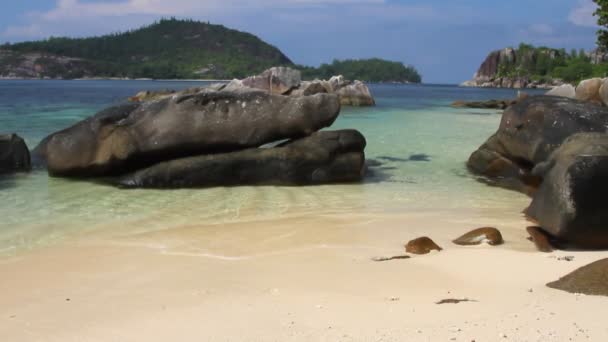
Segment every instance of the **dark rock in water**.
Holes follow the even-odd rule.
[[[157,101],[123,105],[107,109],[69,128],[47,137],[35,150],[36,155],[47,161],[49,173],[54,176],[71,176],[84,177],[118,175],[167,160],[206,153],[228,152],[258,146],[275,141],[306,136],[333,123],[341,110],[338,96],[328,94],[300,97],[273,95],[254,90],[235,92],[203,90],[197,93],[184,95],[180,94]]]
[[[430,161],[430,156],[429,156],[425,154],[412,154],[407,158],[403,158],[387,156],[381,156],[377,158],[380,159],[393,162],[404,162],[415,161],[426,162]]]
[[[485,101],[469,101],[471,102],[463,101],[456,101],[452,103],[452,107],[463,108],[487,109],[494,109],[503,110],[516,103],[517,103],[517,100],[489,100]]]
[[[573,135],[545,162],[537,165],[534,172],[542,176],[544,180],[525,213],[539,224],[546,231],[553,236],[578,247],[589,248],[608,248],[608,202],[605,196],[608,192],[608,134],[602,133],[583,133]]]
[[[31,159],[29,150],[24,140],[16,134],[5,134],[0,136],[0,174],[25,171],[31,171]]]
[[[364,150],[366,143],[364,138],[358,131],[352,130],[318,132],[308,137],[286,143],[274,148],[254,148],[235,152],[204,155],[163,162],[120,178],[117,185],[128,188],[178,188],[266,184],[279,185],[305,185],[361,181],[365,170]]]
[[[529,192],[530,188],[537,188],[541,180],[532,174],[532,170],[536,164],[546,161],[550,154],[562,144],[570,135],[581,132],[606,132],[608,128],[608,109],[594,104],[561,97],[543,96],[534,96],[525,99],[510,107],[504,112],[500,126],[496,134],[489,138],[487,142],[471,155],[467,165],[472,172],[489,178],[499,185],[525,192]]]
[[[550,237],[547,234],[542,228],[538,227],[527,227],[527,232],[530,234],[530,238],[540,252],[549,253],[553,252],[554,250],[553,246],[550,241]]]
[[[603,259],[581,268],[552,283],[547,284],[548,287],[576,294],[592,295],[599,296],[608,296],[608,259]]]
[[[392,162],[406,162],[410,160],[408,159],[396,157],[384,156],[379,156],[378,159],[384,160]]]
[[[486,227],[482,228],[478,228],[454,240],[453,242],[458,245],[468,246],[471,245],[479,245],[483,243],[487,243],[493,246],[499,245],[504,243],[504,241],[501,233],[498,229],[491,227]]]
[[[407,253],[420,255],[427,254],[434,250],[436,251],[440,251],[443,249],[437,245],[434,241],[427,237],[422,237],[413,240],[407,243],[405,247]]]
[[[408,161],[412,161],[427,162],[431,161],[431,157],[429,155],[423,154],[412,154],[408,159]]]

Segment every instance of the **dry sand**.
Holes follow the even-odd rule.
[[[382,215],[362,214],[291,217],[278,220],[247,222],[212,226],[196,225],[151,233],[127,234],[119,227],[0,260],[0,340],[5,341],[527,341],[608,341],[608,298],[572,295],[547,288],[545,284],[595,260],[607,257],[607,252],[558,252],[551,254],[537,253],[526,239],[524,219],[497,213],[433,213]],[[506,240],[505,246],[458,247],[449,242],[468,230],[486,225],[499,226]],[[372,257],[402,254],[405,241],[423,235],[430,235],[445,250],[439,253],[380,263],[370,261]],[[473,300],[457,304],[436,305],[439,300],[452,298]],[[575,256],[573,261],[562,261],[557,256]]]

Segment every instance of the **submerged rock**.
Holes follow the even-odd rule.
[[[442,251],[442,248],[436,244],[433,240],[428,237],[421,237],[408,242],[405,246],[406,252],[412,254],[422,255],[427,254],[434,250],[437,251]]]
[[[608,259],[603,259],[578,269],[562,278],[557,281],[547,284],[548,287],[576,294],[592,295],[597,296],[608,296]]]
[[[528,216],[538,222],[543,229],[555,237],[580,247],[591,248],[608,248],[608,216],[607,203],[605,196],[608,191],[608,134],[602,133],[580,133],[572,136],[558,149],[554,151],[547,161],[536,166],[533,172],[544,178],[543,182],[526,212]]]
[[[504,243],[504,241],[501,233],[498,229],[491,227],[485,227],[483,228],[479,228],[467,233],[453,241],[455,244],[464,246],[475,245],[479,245],[483,243],[487,243],[493,246],[499,245]]]
[[[469,101],[471,102],[463,101],[456,101],[452,103],[452,107],[463,108],[486,109],[494,109],[503,110],[516,103],[517,103],[517,100],[489,100],[485,101]]]
[[[36,149],[35,153],[47,162],[49,173],[54,176],[72,176],[85,177],[115,175],[146,167],[167,160],[206,153],[228,152],[253,147],[280,140],[306,136],[333,123],[341,110],[338,96],[329,94],[300,97],[279,96],[253,90],[240,92],[214,91],[204,90],[193,94],[179,94],[157,101],[123,105],[107,109],[67,129],[50,135]]]
[[[235,152],[204,155],[166,161],[123,177],[118,181],[118,185],[128,188],[177,188],[267,184],[278,185],[305,185],[361,181],[364,174],[365,157],[364,152],[366,141],[358,131],[352,130],[318,132],[308,137],[288,142],[273,148],[253,148]]]
[[[0,136],[0,174],[25,171],[29,171],[31,168],[31,159],[29,150],[24,140],[19,136],[15,134],[4,134]]]

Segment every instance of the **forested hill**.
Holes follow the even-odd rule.
[[[280,50],[251,34],[230,29],[223,26],[187,20],[164,19],[151,25],[132,31],[90,38],[52,38],[41,41],[19,43],[0,47],[0,75],[6,75],[10,68],[19,73],[19,64],[41,57],[37,70],[42,77],[60,77],[72,68],[69,78],[92,76],[166,79],[189,78],[224,78],[243,77],[260,72],[272,66],[289,65],[294,64]]]
[[[415,69],[400,62],[394,62],[378,59],[335,61],[331,64],[323,64],[319,68],[294,65],[292,61],[278,49],[251,34],[230,29],[223,26],[189,20],[163,19],[149,26],[126,32],[88,38],[50,38],[46,40],[0,45],[0,78],[37,78],[68,79],[94,77],[109,78],[198,79],[223,79],[242,78],[259,73],[273,66],[289,66],[301,69],[305,78],[320,78],[327,79],[334,75],[342,74],[348,79],[375,82],[420,82],[420,76]]]
[[[353,59],[343,60],[335,60],[330,64],[322,64],[319,68],[299,66],[302,71],[303,77],[307,79],[328,79],[334,75],[344,75],[346,79],[352,80],[356,79],[369,82],[396,82],[421,83],[421,76],[415,68],[411,66],[407,66],[400,62],[389,61],[376,58],[364,59],[357,60]]]

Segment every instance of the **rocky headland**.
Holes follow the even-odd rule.
[[[471,80],[463,82],[460,86],[469,87],[498,88],[514,88],[518,89],[527,88],[549,89],[575,82],[582,77],[591,77],[593,73],[593,66],[604,63],[608,60],[608,56],[603,52],[596,50],[585,52],[573,51],[569,53],[562,49],[555,49],[544,47],[536,47],[522,43],[518,48],[505,48],[500,50],[492,51],[481,64]]]
[[[193,93],[205,88],[217,91],[239,91],[255,89],[273,95],[281,95],[293,97],[300,97],[318,94],[337,94],[342,105],[349,106],[375,106],[375,101],[367,85],[361,81],[357,80],[353,81],[345,79],[342,75],[334,76],[327,80],[303,81],[301,71],[287,67],[273,67],[259,74],[242,79],[235,79],[227,83],[220,83],[201,88],[191,88],[181,93]],[[161,91],[143,91],[128,99],[133,102],[138,102],[164,98],[172,96],[177,92],[173,90],[163,90]]]

